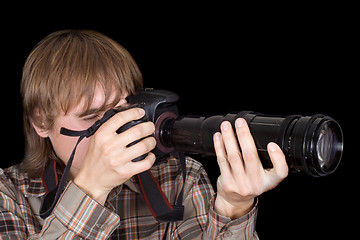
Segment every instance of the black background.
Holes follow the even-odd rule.
[[[3,157],[0,167],[7,167],[22,160],[23,152],[22,111],[19,89],[22,67],[28,54],[36,43],[53,31],[71,28],[93,29],[104,33],[124,46],[136,60],[144,76],[145,87],[151,87],[172,90],[180,95],[179,109],[182,114],[224,114],[228,112],[247,110],[279,115],[320,113],[334,117],[343,127],[345,139],[345,150],[342,162],[335,174],[322,178],[314,178],[302,175],[292,174],[275,189],[260,196],[260,205],[257,227],[260,239],[323,239],[354,231],[350,225],[355,216],[357,187],[358,181],[355,176],[357,156],[352,153],[352,132],[357,130],[357,85],[359,74],[354,75],[355,63],[358,58],[355,46],[355,32],[359,30],[353,26],[354,19],[349,6],[283,6],[272,6],[271,10],[266,6],[247,7],[227,5],[196,8],[186,7],[154,6],[161,8],[156,11],[139,11],[137,7],[130,7],[105,5],[91,10],[80,7],[68,6],[58,14],[53,13],[54,8],[37,12],[11,12],[2,21],[1,47],[2,51],[1,97],[2,109],[1,131],[3,139],[1,146]],[[214,184],[218,175],[218,167],[214,158],[199,158],[204,164]]]

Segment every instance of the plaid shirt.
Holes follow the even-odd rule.
[[[114,189],[109,195],[105,206],[101,205],[87,195],[71,181],[68,184],[52,214],[44,220],[40,218],[39,213],[41,202],[45,192],[41,179],[29,179],[26,174],[22,173],[17,165],[0,171],[0,239],[134,239],[224,239],[258,239],[255,230],[255,224],[257,212],[257,204],[249,214],[233,221],[229,218],[218,215],[213,208],[215,194],[207,175],[201,164],[192,159],[187,158],[187,177],[185,185],[184,198],[185,213],[183,221],[166,223],[156,221],[147,207],[138,185],[134,178]],[[179,160],[170,157],[167,163],[153,166],[151,170],[170,202],[174,203],[181,189],[183,183]]]

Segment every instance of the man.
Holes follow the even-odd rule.
[[[284,155],[276,143],[269,143],[268,149],[274,168],[263,169],[253,140],[245,120],[240,118],[235,121],[235,130],[227,120],[221,124],[221,132],[214,134],[214,144],[221,173],[217,182],[217,194],[213,189],[206,173],[200,163],[190,158],[186,158],[186,180],[183,183],[180,160],[170,156],[165,163],[154,164],[156,159],[154,154],[150,152],[157,144],[151,135],[155,129],[153,122],[144,122],[117,134],[117,129],[129,122],[143,117],[145,113],[141,108],[134,108],[115,114],[98,129],[93,136],[83,139],[77,147],[64,190],[50,214],[43,220],[39,214],[48,187],[45,180],[45,171],[55,163],[57,175],[53,179],[60,179],[78,139],[60,133],[61,128],[79,131],[87,129],[103,116],[108,109],[124,105],[127,97],[142,87],[142,76],[134,60],[124,48],[109,38],[97,32],[82,30],[65,30],[52,33],[36,45],[24,64],[21,88],[24,112],[24,128],[26,139],[25,157],[22,163],[0,171],[0,235],[2,239],[108,239],[136,239],[140,238],[159,239],[215,239],[228,237],[235,239],[257,238],[255,227],[257,211],[257,196],[273,188],[287,176],[288,170]],[[135,176],[149,169],[168,201],[174,205],[183,187],[184,213],[182,219],[168,222],[155,219],[147,205]],[[136,162],[131,160],[147,153],[146,159]],[[128,145],[139,140],[135,145]]]

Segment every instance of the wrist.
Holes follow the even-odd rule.
[[[231,218],[233,220],[241,217],[249,213],[253,207],[255,202],[253,198],[243,201],[236,202],[236,204],[233,204],[229,202],[225,199],[218,195],[215,200],[214,208],[215,212],[219,214],[220,215]]]
[[[97,188],[96,184],[91,184],[91,181],[81,178],[81,176],[77,176],[73,181],[75,185],[76,185],[81,189],[88,195],[93,199],[102,205],[104,205],[106,201],[107,197],[111,190]]]

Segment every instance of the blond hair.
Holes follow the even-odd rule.
[[[108,37],[98,32],[86,30],[65,30],[51,33],[36,45],[28,57],[24,66],[21,87],[23,106],[25,144],[25,155],[22,164],[23,170],[28,173],[30,177],[36,178],[42,175],[46,165],[51,158],[55,159],[59,165],[63,165],[54,152],[49,139],[40,137],[36,132],[32,124],[47,131],[52,128],[56,117],[62,112],[66,113],[73,107],[77,106],[81,101],[85,100],[84,115],[88,111],[92,102],[96,86],[100,85],[105,93],[105,101],[103,109],[113,106],[119,102],[121,96],[125,93],[132,94],[138,89],[142,87],[142,75],[137,65],[129,53],[120,45]],[[105,106],[114,92],[116,98],[111,97],[112,102]]]

